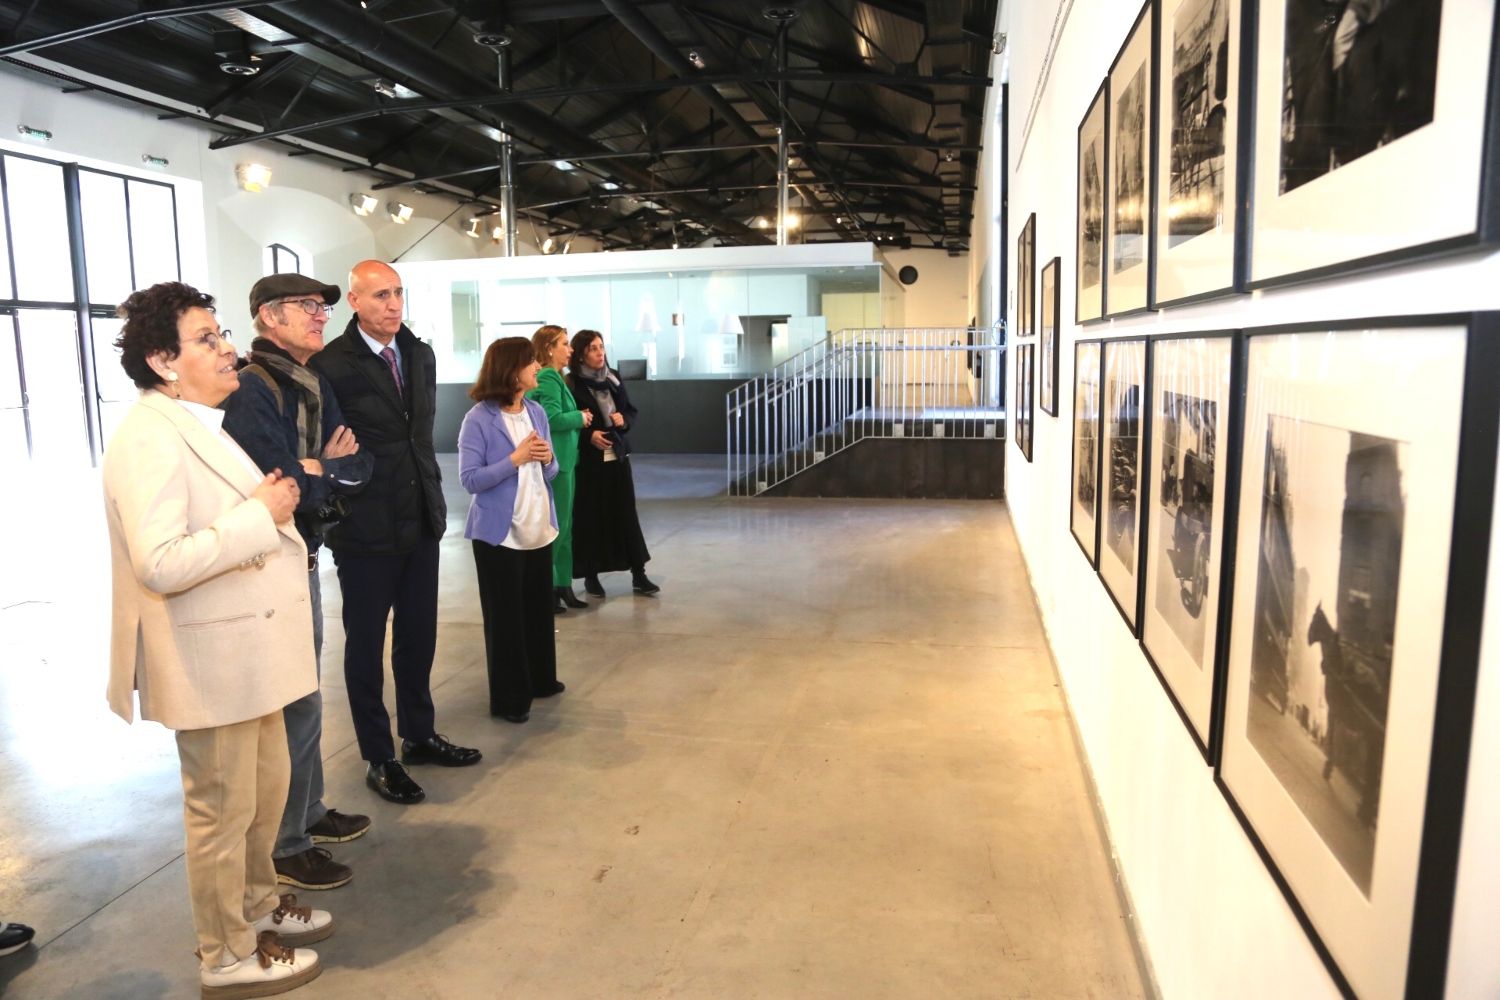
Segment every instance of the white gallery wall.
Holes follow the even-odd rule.
[[[238,322],[251,285],[263,274],[263,248],[277,242],[303,253],[303,270],[343,288],[351,264],[367,258],[410,261],[501,256],[504,247],[489,240],[466,237],[460,227],[480,207],[462,206],[455,196],[421,194],[406,186],[374,193],[382,205],[368,217],[355,216],[348,201],[350,193],[370,190],[379,179],[359,169],[346,172],[337,162],[321,156],[292,154],[291,148],[270,143],[253,143],[216,151],[207,147],[216,134],[194,121],[162,118],[154,109],[90,93],[64,93],[64,84],[14,67],[0,68],[0,142],[6,149],[61,161],[73,161],[176,185],[184,280],[216,295],[230,324]],[[273,171],[269,188],[259,193],[243,192],[235,181],[236,164],[259,162]],[[413,206],[413,216],[405,225],[392,222],[384,207],[389,200]],[[53,132],[50,142],[25,141],[15,131],[18,124]],[[538,253],[523,222],[518,253]],[[166,158],[164,169],[144,164],[142,155]],[[333,320],[341,326],[350,314],[341,302]],[[574,254],[593,247],[586,241],[573,246]]]
[[[1006,453],[1006,498],[1080,736],[1152,974],[1163,998],[1334,1000],[1340,992],[1216,785],[1212,774],[1144,656],[1068,529],[1074,339],[1230,329],[1315,320],[1500,309],[1500,253],[1474,253],[1093,324],[1079,329],[1074,317],[1077,127],[1141,8],[1114,0],[1002,0],[998,30],[1008,34],[1007,52],[993,61],[997,87],[1006,71],[1010,87],[1009,156],[998,157],[995,137],[987,134],[975,228],[973,289],[1004,281],[1007,320],[1015,318],[1015,238],[1031,213],[1036,213],[1036,268],[1061,257],[1059,415],[1036,412],[1032,463],[1011,444]],[[1500,908],[1500,647],[1500,544],[1491,549],[1478,694],[1446,991],[1449,998],[1500,998],[1500,949],[1494,946]],[[986,192],[997,171],[1008,169],[1009,232],[1002,234],[1008,274],[997,273],[1001,251],[980,236],[999,212],[996,198]],[[990,118],[998,108],[998,89],[992,93]]]

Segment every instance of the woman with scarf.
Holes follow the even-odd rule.
[[[661,589],[645,575],[645,564],[650,558],[637,516],[633,480],[628,460],[629,448],[627,433],[638,412],[631,403],[617,372],[608,367],[601,333],[582,329],[571,340],[572,391],[579,408],[593,415],[588,426],[580,435],[573,523],[573,577],[584,577],[586,593],[600,598],[606,595],[598,576],[605,572],[631,570],[633,591],[643,595],[654,595]]]
[[[559,470],[552,482],[559,532],[552,544],[554,613],[561,614],[569,608],[587,608],[587,603],[578,599],[572,589],[573,568],[572,525],[574,499],[575,469],[578,463],[580,433],[589,427],[593,415],[590,410],[580,410],[563,373],[572,354],[567,332],[563,327],[548,324],[539,328],[531,338],[537,362],[541,365],[536,388],[527,392],[527,398],[541,405],[547,416]]]

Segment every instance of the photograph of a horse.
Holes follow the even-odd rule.
[[[1253,614],[1248,739],[1360,890],[1368,896],[1377,836],[1405,512],[1401,441],[1272,414],[1268,423]]]

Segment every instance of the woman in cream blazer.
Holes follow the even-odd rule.
[[[202,996],[272,995],[308,982],[321,971],[315,952],[283,946],[325,938],[333,929],[329,914],[296,906],[292,896],[279,896],[271,855],[288,788],[289,760],[281,708],[317,689],[305,546],[292,522],[296,482],[259,469],[222,430],[218,403],[238,386],[235,352],[212,314],[213,298],[175,281],[136,292],[120,307],[122,364],[143,393],[108,445],[103,472],[113,583],[111,664],[108,697],[111,708],[129,722],[134,716],[133,695],[139,694],[140,715],[176,731],[184,785],[187,875],[198,940]]]

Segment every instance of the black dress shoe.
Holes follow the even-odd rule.
[[[649,596],[657,594],[660,590],[660,587],[646,577],[644,573],[633,574],[632,588],[635,593]]]
[[[548,689],[538,691],[534,693],[534,698],[544,698],[556,695],[566,690],[566,684],[558,680]]]
[[[563,614],[568,610],[560,595],[555,595],[553,611],[554,615],[559,615]]]
[[[585,577],[584,588],[587,594],[597,597],[605,597],[605,591],[597,575],[590,575]]]
[[[525,723],[529,718],[529,712],[517,713],[491,712],[492,716],[500,718],[505,721],[517,724]]]
[[[571,608],[578,609],[587,608],[589,605],[584,601],[578,598],[570,587],[557,587],[555,590],[555,595],[559,604]]]
[[[448,767],[468,766],[477,763],[483,757],[478,749],[460,747],[453,744],[439,733],[425,740],[420,741],[402,740],[402,761],[406,764],[436,764]]]
[[[370,763],[367,772],[366,781],[367,785],[388,801],[400,804],[412,804],[422,801],[425,797],[425,792],[410,776],[402,764],[393,759],[384,762]]]

